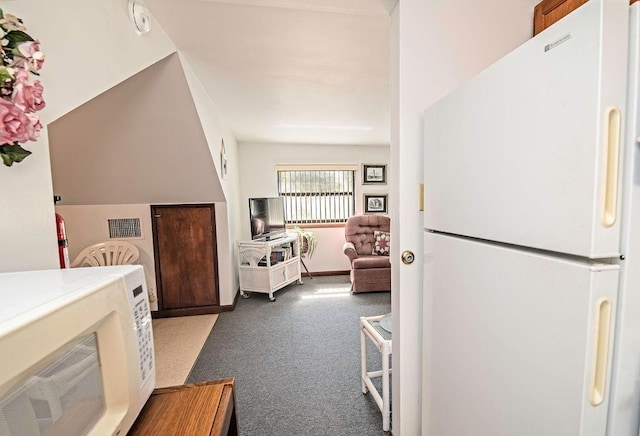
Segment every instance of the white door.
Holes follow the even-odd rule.
[[[530,39],[531,13],[538,0],[509,2],[508,11],[495,21],[495,10],[503,8],[506,3],[495,1],[491,3],[468,0],[453,2],[446,0],[401,0],[393,10],[391,32],[391,114],[391,153],[389,197],[392,217],[392,301],[394,326],[393,359],[393,434],[397,436],[411,436],[421,434],[421,382],[422,304],[423,212],[418,211],[418,184],[424,182],[423,165],[423,110],[520,44]],[[405,250],[411,250],[417,258],[412,265],[406,265],[400,261],[400,254]],[[508,24],[487,26],[488,21]],[[425,203],[425,209],[438,206]]]
[[[609,264],[589,264],[433,233],[425,233],[425,250],[423,389],[423,434],[434,436],[490,435],[495,436],[601,436],[605,434],[610,370],[610,340],[613,334],[615,299],[620,267]]]
[[[425,204],[432,206],[425,209],[425,228],[594,258],[610,257],[619,255],[618,146],[625,99],[629,2],[613,0],[595,0],[587,3],[479,74],[456,91],[425,111]]]

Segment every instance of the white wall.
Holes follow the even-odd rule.
[[[278,196],[275,166],[279,164],[352,164],[357,167],[356,180],[356,214],[361,213],[363,193],[388,193],[388,185],[362,185],[361,167],[363,163],[372,164],[389,164],[389,146],[332,145],[292,144],[270,144],[240,143],[239,148],[240,172],[240,222],[242,239],[250,239],[248,198]],[[342,251],[344,240],[344,226],[311,228],[318,238],[317,250],[311,259],[303,259],[310,272],[348,271],[350,269],[348,260]]]
[[[53,183],[55,193],[62,196],[62,204],[111,204],[212,202],[225,200],[213,161],[178,55],[173,54],[119,84],[50,124],[49,129]]]
[[[231,239],[228,211],[222,184],[233,195],[236,184],[230,183],[231,179],[219,180],[219,137],[211,133],[213,124],[219,132],[222,124],[218,113],[211,111],[202,116],[193,99],[198,96],[198,107],[213,105],[198,88],[191,89],[195,79],[190,73],[188,82],[183,69],[191,73],[187,63],[176,55],[170,55],[60,118],[50,125],[51,159],[55,194],[63,196],[61,205],[84,205],[82,215],[92,214],[92,218],[103,222],[102,213],[109,210],[109,206],[88,206],[94,205],[144,204],[149,215],[149,204],[215,203],[219,268],[220,305],[231,305],[237,292],[237,276]],[[95,232],[91,225],[81,228],[83,220],[75,221],[74,234],[82,234],[84,239],[93,243],[105,240],[103,233]],[[143,264],[152,272],[147,277],[148,286],[155,289],[153,245],[149,249],[149,261]],[[231,135],[227,135],[228,155],[235,156],[235,141]]]
[[[0,6],[5,12],[14,14],[23,19],[29,34],[41,42],[41,48],[46,56],[40,79],[44,87],[47,107],[41,112],[46,123],[50,122],[175,51],[174,45],[152,17],[151,32],[138,36],[128,18],[127,1],[123,0],[19,0],[15,1],[0,1]]]
[[[152,227],[150,209],[149,204],[128,204],[124,205],[58,205],[54,208],[65,220],[65,226],[69,243],[69,257],[72,262],[81,250],[90,245],[109,240],[108,219],[135,218],[140,219],[142,238],[127,239],[127,241],[137,246],[140,252],[140,262],[144,267],[146,280],[152,303],[152,310],[157,310],[156,293],[155,270]]]
[[[231,305],[239,288],[238,268],[235,259],[235,241],[240,240],[240,219],[239,186],[240,178],[238,150],[238,146],[232,133],[228,128],[224,118],[202,84],[193,71],[187,58],[181,54],[180,58],[184,72],[193,100],[213,161],[220,185],[223,191],[226,203],[216,203],[216,212],[217,234],[220,287],[220,305]],[[221,161],[222,146],[223,140],[227,161],[227,172],[223,177]]]
[[[423,261],[422,216],[417,207],[418,185],[423,180],[422,111],[431,104],[454,89],[466,80],[529,38],[532,31],[533,6],[540,0],[486,0],[481,2],[470,0],[453,2],[449,0],[401,0],[392,15],[392,144],[391,148],[392,174],[391,196],[392,228],[396,243],[392,245],[392,289],[402,292],[392,292],[392,306],[394,326],[393,367],[400,370],[393,372],[393,435],[416,435],[424,431],[421,401],[422,297],[422,265]],[[412,250],[416,255],[416,261],[411,265],[405,265],[398,261],[402,250]]]
[[[80,210],[105,224],[101,214],[110,207],[90,205],[145,204],[147,216],[151,204],[215,203],[220,305],[232,305],[237,292],[238,284],[234,248],[236,224],[228,212],[234,212],[232,204],[224,200],[237,198],[236,144],[232,135],[226,130],[221,116],[192,72],[186,59],[171,55],[123,82],[52,123],[50,129],[54,191],[62,197],[62,205],[86,205]],[[229,164],[228,176],[223,180],[220,175],[220,145],[223,132]],[[95,231],[89,226],[73,229],[92,243],[104,240],[104,234]],[[155,289],[153,250],[152,244],[149,248],[149,263],[144,265],[153,272],[146,280]],[[76,226],[83,226],[80,219]]]
[[[0,163],[0,184],[2,191],[0,200],[0,272],[22,271],[26,270],[59,268],[51,175],[46,130],[44,130],[39,140],[24,146],[34,153],[22,162],[9,168]]]
[[[47,107],[40,114],[44,125],[172,52],[174,46],[154,21],[152,33],[139,37],[128,22],[126,1],[106,0],[85,1],[81,0],[20,0],[16,1],[1,1],[0,6],[5,12],[14,14],[23,19],[29,34],[41,41],[41,47],[47,57],[41,75]],[[3,230],[0,252],[0,272],[58,267],[48,142],[45,129],[40,140],[25,145],[34,154],[21,163],[9,168],[0,165],[0,183],[3,192],[0,201],[0,226]]]
[[[127,218],[140,218],[142,232],[142,238],[127,239],[127,241],[137,246],[140,252],[140,264],[144,266],[147,284],[151,299],[152,310],[157,310],[157,290],[150,204],[111,204],[109,205],[56,205],[56,211],[64,217],[69,245],[69,257],[72,262],[83,248],[93,244],[109,240],[108,219]],[[228,228],[227,221],[219,217],[226,216],[226,202],[214,203],[216,216],[216,230],[218,249],[219,292],[221,305],[232,305],[238,287],[229,287],[230,276],[235,258],[223,248],[228,245]]]

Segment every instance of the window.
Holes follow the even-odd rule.
[[[307,166],[303,168],[284,167],[277,167],[278,193],[284,198],[285,208],[285,218],[288,223],[296,224],[317,223],[343,223],[354,214],[355,206],[354,199],[355,169],[350,166],[319,167],[311,169]]]

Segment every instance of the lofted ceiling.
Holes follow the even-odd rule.
[[[389,51],[390,13],[397,0],[145,0],[147,7],[188,61],[217,106],[239,142],[389,145],[390,101],[390,78]]]

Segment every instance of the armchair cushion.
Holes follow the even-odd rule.
[[[359,269],[382,268],[390,268],[390,262],[388,256],[368,255],[363,255],[353,260],[352,265],[352,269]]]
[[[374,231],[374,242],[373,253],[374,255],[389,256],[390,250],[390,233],[381,231]]]

